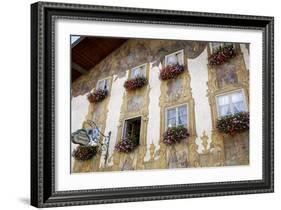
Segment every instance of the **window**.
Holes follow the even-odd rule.
[[[242,90],[241,90],[230,93],[218,96],[217,97],[218,116],[221,117],[237,113],[241,112],[246,111],[246,107],[244,99],[244,95]]]
[[[181,106],[169,108],[166,111],[166,127],[170,127],[182,125],[187,128],[188,124],[187,121],[188,117],[187,110],[187,105],[181,105]]]
[[[223,43],[218,42],[215,42],[210,44],[211,46],[211,51],[212,53],[217,51],[220,47],[223,47]]]
[[[183,55],[183,50],[179,50],[181,51],[178,51],[169,55],[165,56],[165,66],[178,64],[182,65],[184,64],[183,60],[184,62]]]
[[[103,79],[98,81],[96,89],[109,90],[109,83],[108,79]]]
[[[217,52],[216,51],[220,48],[226,46],[232,45],[232,43],[226,43],[216,42],[212,42],[214,43],[210,43],[211,53]]]
[[[133,141],[138,145],[139,145],[140,141],[141,122],[141,117],[138,117],[134,118],[125,120],[123,132],[123,138],[127,138],[132,140]]]
[[[145,77],[146,75],[146,64],[142,64],[144,65],[141,65],[132,69],[131,72],[130,78],[133,79],[139,77]]]

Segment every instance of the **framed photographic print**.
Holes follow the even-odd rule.
[[[39,2],[31,5],[31,110],[31,205],[38,207],[46,207],[185,198],[226,195],[273,192],[273,141],[274,137],[273,52],[273,17],[236,15],[133,8]]]

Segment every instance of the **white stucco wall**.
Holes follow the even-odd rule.
[[[247,49],[245,44],[240,44],[241,51],[242,51],[245,63],[246,69],[249,70],[249,64],[250,60],[249,62],[250,57],[249,54],[248,49]]]
[[[82,125],[88,112],[88,109],[89,103],[87,99],[87,94],[83,95],[80,95],[76,97],[72,97],[71,104],[71,132],[75,132],[77,130],[82,128]]]
[[[207,91],[208,71],[207,64],[208,60],[207,49],[206,47],[205,49],[197,58],[193,59],[188,59],[188,69],[190,73],[191,79],[192,96],[193,96],[195,103],[195,110],[196,132],[197,136],[196,143],[199,147],[197,152],[202,152],[203,147],[201,137],[205,131],[207,136],[209,137],[208,142],[208,149],[211,141],[211,113],[209,104],[207,96]]]
[[[117,140],[117,135],[120,116],[120,112],[122,104],[123,98],[124,93],[125,95],[125,90],[123,86],[123,85],[126,80],[128,76],[128,72],[127,70],[126,75],[127,76],[120,78],[116,76],[118,75],[114,75],[112,83],[111,91],[109,99],[108,107],[108,111],[107,115],[106,122],[105,134],[107,135],[110,130],[111,132],[111,136],[109,146],[109,157],[111,156],[114,150],[114,147]],[[104,162],[104,159],[102,157],[101,162],[101,166]],[[113,163],[111,159],[111,162],[108,162],[108,165],[112,165]]]
[[[83,94],[85,95],[81,95],[74,97],[72,97],[71,102],[71,133],[77,131],[75,130],[81,129],[86,116],[88,112],[88,109],[89,103],[87,98],[87,94]],[[77,147],[77,145],[72,143],[71,144],[71,151],[73,151],[73,149]],[[74,159],[72,156],[72,160],[71,162],[73,167]],[[69,141],[71,141],[70,139]]]
[[[149,95],[149,117],[147,129],[147,149],[149,150],[149,146],[153,143],[155,146],[156,151],[159,147],[160,135],[160,111],[159,100],[161,92],[160,86],[161,84],[161,80],[159,80],[159,72],[161,68],[161,64],[160,63],[158,67],[156,66],[152,68],[151,69],[152,63],[150,63],[149,74],[149,86],[150,90]],[[149,151],[146,152],[145,161],[148,161],[150,158]]]

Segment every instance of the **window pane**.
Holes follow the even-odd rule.
[[[239,91],[231,94],[232,102],[234,103],[243,101],[243,96],[242,91]]]
[[[178,125],[184,125],[186,128],[187,124],[187,115],[181,115],[180,117],[179,115],[179,120]]]
[[[145,76],[144,72],[145,70],[145,66],[143,66],[136,68],[132,69],[131,76],[131,78],[142,77],[140,76]]]
[[[185,125],[183,126],[187,127],[187,106],[185,105],[178,108],[178,125]]]
[[[128,138],[131,137],[132,131],[132,125],[130,121],[125,121],[125,133],[124,138]]]
[[[243,102],[236,102],[238,103],[233,103],[233,112],[236,113],[242,112],[245,111],[244,104]]]
[[[176,110],[174,107],[173,109],[169,109],[167,112],[167,127],[176,126]]]
[[[169,109],[167,113],[168,113],[168,119],[171,118],[175,118],[176,116],[176,110],[174,107],[173,109]]]
[[[105,80],[100,80],[102,81],[99,81],[98,85],[98,89],[104,89],[104,86]]]
[[[187,107],[188,106],[184,105],[182,106],[181,106],[177,109],[179,109],[179,116],[183,115],[187,115]]]
[[[213,52],[220,48],[221,47],[221,43],[211,43],[212,50]]]
[[[141,68],[140,74],[141,72],[140,76],[146,77],[145,76],[145,72],[146,68],[147,67],[143,66]]]
[[[224,105],[229,105],[230,101],[229,100],[229,95],[221,95],[223,96],[219,96],[217,97],[218,101],[218,104],[219,106]]]
[[[219,116],[222,117],[228,115],[232,114],[231,113],[230,105],[222,105],[218,107],[219,111]]]
[[[221,95],[223,96],[219,96],[217,97],[218,109],[219,115],[220,117],[224,116],[229,115],[231,114],[231,110],[230,105],[229,95]]]
[[[104,89],[108,90],[108,80],[106,79],[107,80],[103,80],[105,81],[104,84]]]
[[[165,65],[174,65],[178,63],[178,60],[176,55],[174,54],[167,57],[167,64]]]
[[[181,51],[180,53],[175,54],[177,55],[177,61],[181,66],[183,63],[183,56]]]
[[[135,78],[139,76],[140,74],[140,69],[138,68],[134,69],[133,68],[132,74],[132,78]]]
[[[230,46],[234,44],[227,42],[226,42],[222,44],[224,45],[222,46]]]
[[[176,118],[170,118],[172,119],[168,119],[167,123],[167,127],[171,127],[176,126]]]
[[[243,91],[238,91],[240,92],[236,92],[231,95],[232,99],[233,113],[237,113],[245,111],[244,98],[242,92]]]

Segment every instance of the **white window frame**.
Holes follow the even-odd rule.
[[[184,65],[185,61],[184,60],[184,50],[182,49],[180,50],[179,50],[170,54],[166,55],[165,58],[165,68],[167,65],[167,61],[168,57],[173,55],[176,54],[181,53],[183,63],[180,65]]]
[[[105,81],[103,82],[107,81],[107,90],[110,91],[110,85],[109,83],[110,79],[109,81],[110,77],[106,77],[106,78],[98,80],[96,86],[96,90],[99,89],[99,83]]]
[[[231,111],[234,109],[232,108],[233,106],[230,95],[237,92],[242,92],[243,100],[245,111],[248,111],[248,105],[247,103],[244,89],[238,89],[236,90],[231,91],[216,95],[216,100],[217,116],[220,117],[218,118],[223,117],[225,116],[220,116],[219,112],[219,108],[218,99],[220,96],[224,96],[229,95],[230,99],[230,103]],[[233,114],[232,112],[231,114]]]
[[[178,108],[184,106],[184,105],[186,106],[187,116],[187,129],[189,126],[189,114],[188,105],[187,103],[183,103],[183,104],[176,105],[167,107],[165,109],[165,129],[166,129],[170,126],[166,123],[168,123],[168,110],[176,108],[176,126],[178,126]]]
[[[135,67],[130,70],[130,79],[134,79],[136,77],[132,77],[133,70],[141,67],[145,67],[144,68],[143,76],[146,77],[147,65],[147,63],[146,63],[139,65]]]

